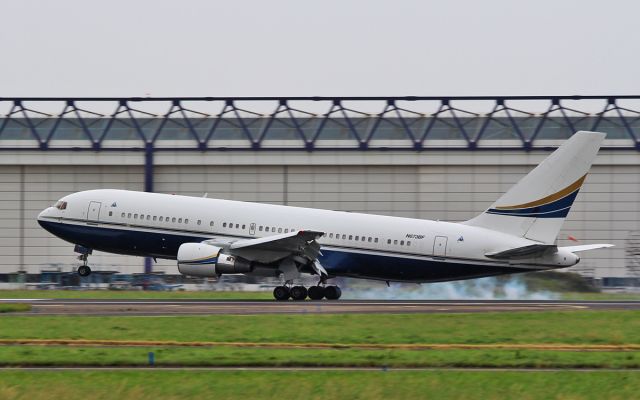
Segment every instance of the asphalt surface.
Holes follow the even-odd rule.
[[[1,302],[31,303],[32,311],[24,313],[10,313],[9,315],[173,315],[213,315],[220,314],[245,315],[268,314],[302,314],[385,313],[461,313],[535,311],[598,310],[640,310],[640,301],[522,301],[500,300],[436,300],[388,301],[366,300],[312,301],[293,301],[279,302],[267,300],[262,301],[214,300],[159,300],[151,299],[127,300],[48,299],[0,299]]]

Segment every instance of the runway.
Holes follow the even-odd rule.
[[[32,306],[32,311],[21,313],[12,313],[4,315],[128,315],[151,316],[192,315],[218,315],[223,314],[236,315],[281,314],[332,314],[365,313],[379,314],[390,313],[464,313],[536,311],[534,312],[578,310],[640,310],[640,301],[548,301],[474,300],[419,300],[403,301],[358,300],[282,302],[268,300],[261,301],[215,300],[153,300],[149,299],[131,300],[46,299],[0,299],[0,302],[26,303]]]

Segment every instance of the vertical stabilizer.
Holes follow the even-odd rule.
[[[604,133],[581,131],[575,134],[503,195],[483,213],[465,223],[549,244],[554,243],[560,229],[580,189],[606,135]]]

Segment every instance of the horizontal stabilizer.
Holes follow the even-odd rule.
[[[589,245],[568,246],[564,247],[560,247],[561,249],[566,250],[573,253],[577,252],[590,250],[604,248],[614,247],[614,245],[612,244],[587,244]]]
[[[526,258],[535,257],[542,254],[550,249],[556,250],[556,245],[540,244],[531,245],[505,250],[494,252],[486,253],[485,256],[496,259],[507,259]]]

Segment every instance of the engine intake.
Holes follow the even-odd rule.
[[[179,272],[184,275],[207,277],[215,277],[224,274],[230,274],[247,273],[252,271],[251,263],[247,260],[231,255],[223,253],[223,249],[219,247],[202,243],[184,243],[179,247],[177,257]]]

